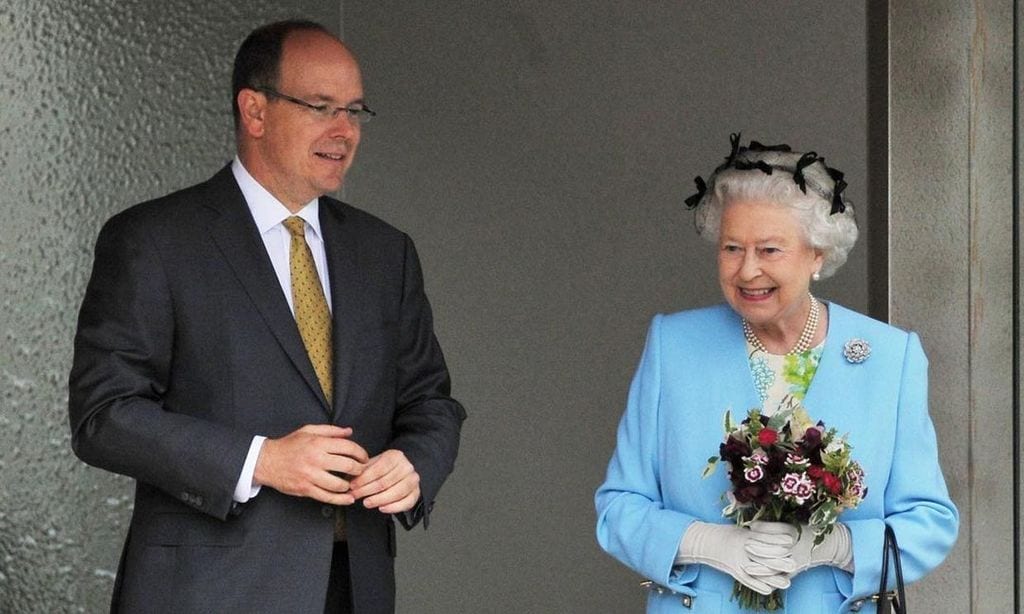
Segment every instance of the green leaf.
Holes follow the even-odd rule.
[[[705,467],[702,472],[702,478],[705,479],[711,476],[715,471],[717,466],[718,458],[713,456],[714,457],[710,457]]]
[[[786,425],[793,413],[793,410],[789,409],[773,415],[769,420],[768,427],[773,429],[779,431]]]

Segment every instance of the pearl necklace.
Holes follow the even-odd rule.
[[[804,327],[795,345],[785,354],[790,355],[794,355],[802,353],[809,349],[817,330],[819,321],[820,311],[819,303],[812,294],[808,293],[810,301],[810,310]],[[755,349],[767,354],[768,350],[754,332],[748,321],[744,317],[742,324],[744,334],[747,340]]]

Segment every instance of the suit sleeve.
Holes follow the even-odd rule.
[[[134,218],[122,213],[108,221],[98,237],[93,270],[80,311],[69,383],[69,415],[73,450],[84,462],[155,486],[188,506],[224,519],[232,507],[232,493],[253,435],[166,409],[163,402],[173,369],[174,321],[173,297],[157,249]]]
[[[605,481],[596,491],[597,539],[602,548],[633,570],[659,584],[679,593],[695,594],[687,584],[696,577],[698,566],[672,567],[684,532],[697,519],[690,515],[666,508],[662,500],[659,474],[658,447],[658,418],[661,388],[661,369],[659,327],[661,316],[655,316],[640,364],[632,382],[625,411],[618,428],[616,447],[609,464]]]
[[[394,436],[389,447],[402,451],[413,465],[420,477],[421,498],[414,509],[398,516],[404,527],[410,529],[422,520],[426,529],[434,502],[442,484],[453,469],[458,450],[461,425],[466,416],[463,407],[450,396],[450,378],[440,346],[434,334],[431,309],[424,291],[422,272],[417,254],[411,240],[406,236],[404,240],[404,268],[399,330],[400,337],[397,364],[397,405],[393,424]]]
[[[837,572],[840,588],[848,598],[844,608],[856,598],[862,598],[877,592],[881,569],[881,559],[885,523],[891,525],[899,543],[904,576],[907,583],[920,579],[944,560],[956,541],[959,523],[958,511],[949,496],[939,463],[935,431],[928,413],[927,384],[927,360],[916,334],[911,333],[908,338],[903,365],[891,469],[883,495],[885,519],[868,519],[847,521],[853,540],[855,572],[852,577],[844,572]],[[891,584],[895,585],[895,575],[890,573]]]

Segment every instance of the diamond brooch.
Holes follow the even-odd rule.
[[[849,340],[845,343],[843,352],[847,361],[854,364],[858,364],[863,362],[871,355],[871,347],[867,341],[859,338],[854,338]]]

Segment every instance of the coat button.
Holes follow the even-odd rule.
[[[321,513],[323,517],[328,518],[334,516],[334,510],[333,506],[329,505],[323,505],[321,508]]]
[[[692,609],[693,597],[689,595],[682,595],[681,600],[682,606],[688,609]]]

